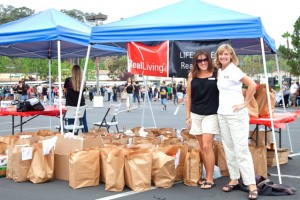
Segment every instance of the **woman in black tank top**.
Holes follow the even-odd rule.
[[[186,97],[186,123],[189,129],[191,135],[195,135],[199,143],[201,155],[204,159],[204,164],[206,172],[206,177],[200,178],[199,183],[201,185],[201,189],[210,189],[215,186],[213,178],[213,172],[215,160],[213,149],[213,142],[215,134],[219,134],[219,127],[217,115],[217,111],[219,102],[219,94],[217,86],[217,74],[218,72],[212,65],[210,54],[203,50],[195,52],[193,59],[193,66],[191,72],[189,73]]]

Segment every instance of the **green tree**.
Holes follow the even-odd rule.
[[[29,16],[35,13],[34,10],[30,9],[26,7],[24,7],[16,8],[10,5],[6,6],[0,4],[0,24],[2,24],[16,20]]]
[[[11,60],[10,58],[5,56],[1,56],[0,59],[0,73],[4,73],[8,72],[7,67],[10,67],[11,65]]]
[[[89,59],[88,62],[86,74],[86,80],[96,80],[96,70],[95,61],[93,59]],[[84,58],[85,59],[81,59],[80,65],[82,68],[83,71],[86,59]]]
[[[292,35],[291,36],[292,42],[291,40],[292,48],[288,48],[283,46],[284,45],[280,45],[278,51],[279,49],[280,54],[286,59],[287,59],[287,64],[290,68],[290,72],[292,75],[299,76],[300,74],[300,16],[295,23],[294,26],[294,31]]]
[[[116,60],[112,63],[108,65],[108,69],[109,71],[108,76],[114,80],[117,80],[120,76],[121,78],[126,71],[127,73],[127,56],[118,56]]]
[[[289,39],[291,36],[292,35],[288,32],[286,32],[281,36],[284,38],[286,38],[287,46],[286,46],[289,50]]]

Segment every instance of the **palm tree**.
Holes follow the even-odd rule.
[[[287,39],[287,49],[289,49],[289,39],[291,36],[292,35],[288,32],[285,32],[282,36],[282,37]]]

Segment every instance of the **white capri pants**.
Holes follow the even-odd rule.
[[[230,115],[226,115],[218,114],[220,128],[223,146],[224,146],[225,155],[230,176],[230,179],[239,179],[241,174],[243,181],[245,185],[256,184],[255,179],[255,175],[252,157],[248,146],[249,124],[249,116],[247,112],[242,114]]]
[[[133,94],[131,93],[127,93],[127,97],[126,102],[127,107],[130,107],[133,103]]]

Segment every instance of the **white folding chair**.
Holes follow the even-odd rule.
[[[102,120],[103,121],[97,122],[93,122],[94,126],[99,126],[99,130],[102,127],[106,127],[106,128],[109,133],[109,128],[112,126],[116,126],[117,132],[119,132],[118,126],[118,122],[116,117],[118,114],[121,104],[121,103],[116,105],[112,104],[110,106],[106,112]],[[110,121],[106,119],[110,116],[111,116],[111,120]]]
[[[65,113],[63,117],[64,122],[63,127],[64,132],[72,132],[74,127],[74,124],[68,124],[68,119],[75,119],[73,120],[78,122],[77,123],[75,126],[75,134],[79,134],[78,133],[80,129],[84,132],[83,118],[85,110],[86,110],[86,106],[80,106],[77,115],[76,112],[77,107],[75,106],[67,106],[67,110]],[[61,129],[60,126],[55,127],[60,130]]]

